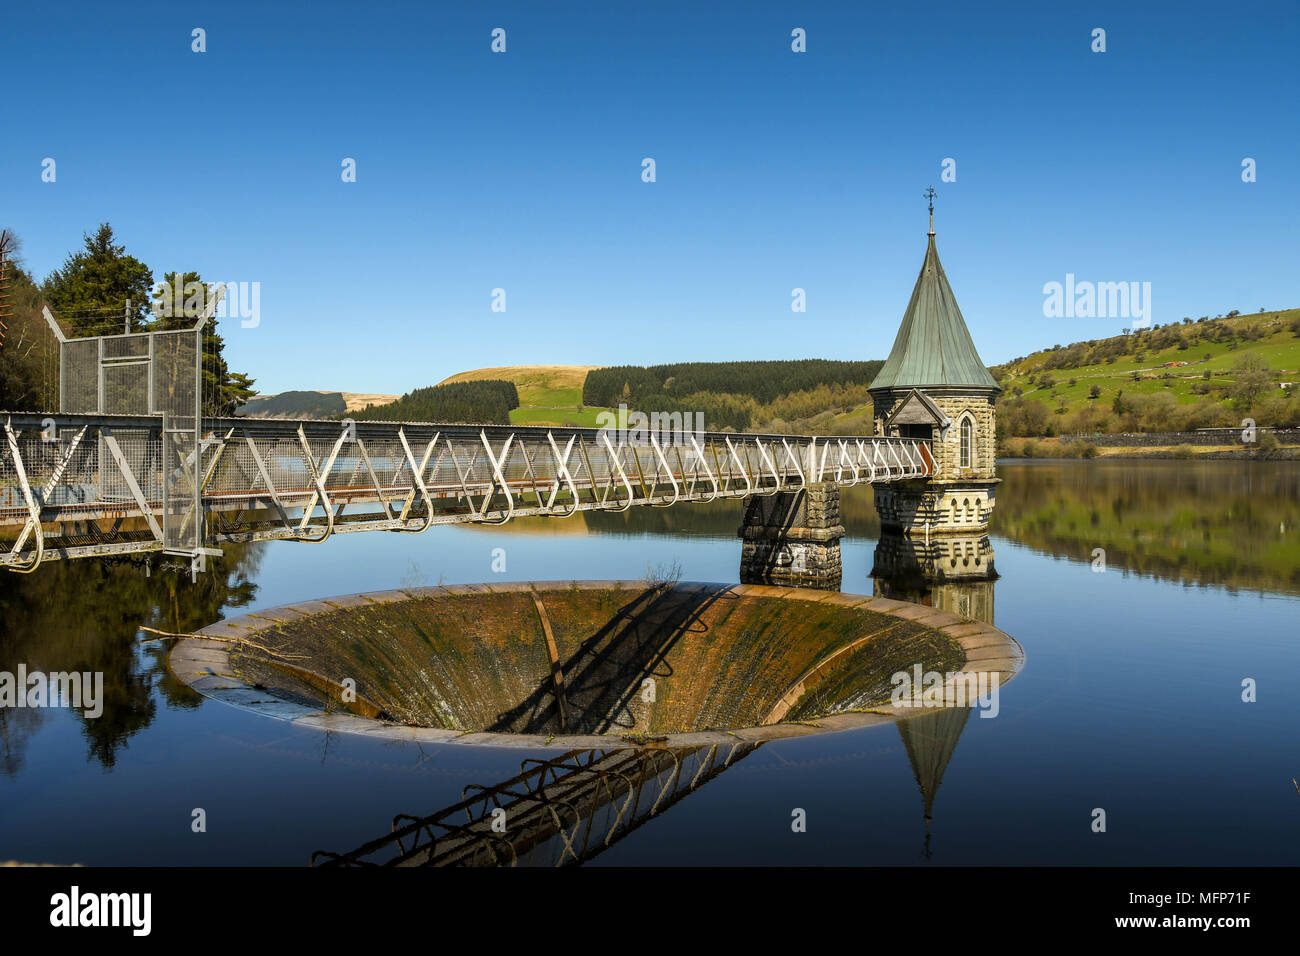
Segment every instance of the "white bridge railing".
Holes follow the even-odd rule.
[[[204,420],[199,466],[164,455],[165,416],[0,414],[0,566],[30,572],[44,560],[167,550],[166,542],[193,538],[193,522],[203,523],[198,539],[210,545],[190,555],[197,565],[222,542],[284,539],[320,542],[334,534],[376,530],[419,533],[439,523],[501,523],[526,515],[567,516],[581,510],[623,511],[635,505],[662,506],[791,491],[819,481],[850,485],[930,477],[934,468],[929,442],[921,439],[636,431],[567,428],[235,419]],[[173,512],[164,505],[163,488],[192,482],[201,475],[201,509]]]

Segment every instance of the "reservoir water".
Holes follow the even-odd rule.
[[[971,718],[909,734],[892,725],[762,743],[591,855],[591,864],[916,864],[1297,865],[1300,856],[1300,686],[1300,468],[1285,462],[1002,462],[991,539],[998,579],[927,599],[957,604],[1013,636],[1025,649],[1025,667],[1003,690],[996,719]],[[445,583],[643,578],[649,569],[680,567],[683,580],[734,583],[739,572],[741,501],[525,521],[498,527],[440,527],[421,535],[343,534],[320,546],[280,542],[234,549],[195,585],[178,569],[91,562],[51,562],[31,576],[0,576],[0,671],[103,671],[104,713],[92,721],[69,709],[0,708],[0,861],[97,864],[308,865],[315,851],[347,851],[389,832],[395,815],[433,815],[479,789],[496,787],[559,752],[417,743],[315,731],[201,698],[169,675],[160,643],[140,643],[139,625],[189,632],[226,616],[341,594]],[[844,491],[843,591],[870,594],[878,526],[869,488]],[[1094,810],[1105,810],[1106,832],[1093,832]],[[194,810],[204,810],[206,832],[193,832]],[[807,819],[804,833],[790,827],[797,810]]]

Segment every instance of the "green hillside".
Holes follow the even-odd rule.
[[[625,365],[590,371],[583,387],[583,401],[594,406],[614,406],[621,404],[642,412],[678,412],[703,415],[706,430],[755,430],[816,434],[870,434],[871,409],[867,387],[883,365],[882,361],[801,360],[680,363],[647,367]]]
[[[512,424],[598,426],[598,416],[623,404],[639,412],[685,412],[702,414],[705,430],[758,430],[820,434],[870,434],[871,408],[866,388],[883,363],[812,359],[785,361],[684,363],[654,366],[511,366],[466,371],[445,379],[442,386],[488,379],[511,381],[518,389],[519,405],[508,414]]]
[[[989,369],[1004,388],[998,403],[999,436],[1005,440],[1107,432],[1171,432],[1218,426],[1239,426],[1247,416],[1262,426],[1300,425],[1300,403],[1294,385],[1300,385],[1300,309],[1196,319],[1042,350]],[[415,390],[390,406],[356,414],[358,418],[494,422],[520,424],[597,426],[599,414],[623,404],[637,411],[700,413],[707,430],[765,431],[815,435],[871,434],[872,406],[867,389],[882,361],[797,360],[674,364],[654,366],[514,366],[464,371],[431,388]],[[324,402],[322,393],[285,393]]]
[[[557,366],[514,366],[487,368],[462,372],[444,379],[441,385],[483,380],[501,380],[513,383],[517,389],[518,405],[509,412],[509,420],[511,424],[596,427],[598,414],[606,409],[599,407],[586,407],[583,403],[583,384],[589,372],[598,367],[582,365]]]
[[[1039,351],[990,369],[1005,390],[998,404],[999,432],[1005,436],[1039,436],[1138,431],[1180,431],[1204,427],[1236,426],[1247,416],[1263,426],[1300,425],[1300,405],[1294,385],[1300,383],[1300,309],[1192,320]]]

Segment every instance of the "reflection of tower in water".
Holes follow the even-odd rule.
[[[993,551],[987,535],[944,535],[926,539],[885,531],[876,547],[872,574],[874,596],[920,604],[994,625],[994,586],[996,577]],[[925,856],[929,859],[934,801],[941,782],[971,713],[970,707],[946,707],[898,722],[897,726],[923,799],[925,827]]]
[[[874,595],[929,606],[971,619],[994,625],[994,585],[997,575],[994,565],[994,554],[987,535],[948,535],[933,537],[929,542],[917,537],[885,532],[876,546],[872,574]]]

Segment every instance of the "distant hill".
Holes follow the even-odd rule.
[[[503,380],[515,384],[518,394],[518,407],[510,411],[511,424],[597,426],[596,417],[603,408],[585,408],[582,397],[583,386],[589,372],[600,367],[587,365],[568,365],[546,366],[535,365],[486,368],[462,372],[444,379],[440,385],[482,380]]]
[[[346,414],[370,406],[381,406],[396,401],[397,395],[298,390],[269,395],[259,395],[252,398],[236,412],[237,416],[284,419],[339,418]]]
[[[641,411],[698,413],[704,416],[706,430],[764,430],[816,434],[869,434],[873,423],[868,388],[884,361],[842,361],[818,359],[778,361],[697,362],[660,365],[607,367],[589,373],[583,389],[583,401],[594,406],[615,406],[622,403]]]
[[[1300,308],[1194,319],[1101,339],[1088,340],[1038,351],[990,369],[1004,389],[998,403],[998,428],[1001,435],[1031,437],[1102,432],[1180,431],[1219,426],[1238,426],[1246,416],[1265,426],[1300,425],[1300,401],[1294,386],[1300,382]]]
[[[300,390],[254,397],[236,414],[272,418],[338,418],[351,414],[360,420],[475,421],[523,424],[596,426],[596,415],[604,409],[582,407],[582,387],[588,372],[599,366],[567,365],[563,366],[516,366],[478,369],[458,373],[433,386],[414,390],[404,395],[374,394]],[[511,383],[515,390],[514,394],[491,387],[487,389],[463,388],[448,389],[442,387],[482,381]]]
[[[706,430],[769,427],[814,433],[870,433],[871,415],[866,388],[883,363],[879,361],[857,362],[812,359],[791,361],[678,363],[673,365],[608,367],[576,365],[495,367],[462,372],[445,379],[442,385],[489,379],[512,381],[518,390],[519,406],[509,413],[513,424],[597,426],[599,414],[623,404],[640,411],[684,411],[702,414]]]

